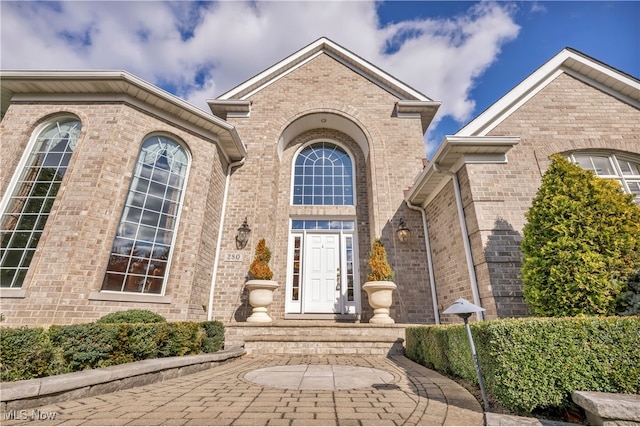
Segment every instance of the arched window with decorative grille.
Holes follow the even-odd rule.
[[[344,149],[330,142],[315,142],[302,149],[295,159],[292,201],[293,205],[354,205],[354,190],[353,163],[351,158]]]
[[[175,141],[163,135],[156,135],[146,138],[142,145],[124,208],[113,244],[101,290],[105,291],[150,294],[163,294],[183,196],[189,165],[189,157],[185,149]]]
[[[29,154],[17,179],[12,183],[13,191],[6,193],[12,195],[2,201],[2,218],[0,222],[1,245],[0,268],[0,286],[4,288],[21,288],[48,218],[57,194],[73,153],[77,145],[81,133],[82,123],[74,116],[59,116],[47,122],[37,132]]]

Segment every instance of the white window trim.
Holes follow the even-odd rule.
[[[635,181],[640,180],[640,175],[624,175],[620,167],[619,159],[627,160],[633,163],[640,164],[640,156],[636,157],[632,154],[617,153],[612,151],[588,150],[574,151],[565,156],[574,164],[579,165],[576,160],[576,155],[581,156],[588,156],[607,157],[609,161],[616,173],[616,175],[599,175],[593,171],[595,175],[601,178],[617,180],[622,186],[623,190],[626,194],[630,194],[634,195],[634,200],[640,204],[640,196],[637,196],[631,191],[627,181]]]
[[[120,215],[118,225],[119,226],[125,211],[127,209],[126,202],[132,187],[131,184],[135,178],[135,170],[138,165],[138,159],[143,145],[146,140],[150,138],[159,136],[168,138],[180,146],[184,151],[187,158],[187,168],[184,179],[183,187],[179,203],[179,208],[176,217],[176,221],[169,251],[162,289],[159,294],[141,293],[134,293],[119,291],[101,290],[108,268],[108,263],[111,256],[111,248],[109,251],[109,258],[103,272],[102,279],[99,292],[93,292],[89,299],[99,300],[98,295],[104,294],[107,300],[123,301],[158,302],[162,302],[157,298],[165,296],[166,290],[170,275],[177,238],[180,226],[182,213],[184,209],[184,201],[187,191],[192,164],[192,155],[186,143],[180,138],[174,135],[162,132],[155,132],[147,135],[142,139],[136,160],[130,184],[126,194]],[[146,298],[140,299],[139,296],[145,296],[156,299],[153,301],[146,301]],[[109,295],[122,295],[127,299],[118,299]],[[112,243],[115,241],[116,235],[112,237]]]
[[[352,152],[342,143],[333,139],[327,138],[319,138],[308,141],[297,149],[293,156],[291,164],[290,201],[290,206],[357,206],[357,187],[356,189],[357,176],[356,163]],[[346,153],[349,157],[351,162],[352,174],[353,205],[315,205],[295,204],[293,203],[295,178],[295,171],[296,161],[301,152],[309,146],[320,142],[327,142],[336,145]]]

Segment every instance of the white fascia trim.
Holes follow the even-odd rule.
[[[261,80],[272,74],[277,74],[278,70],[285,68],[288,65],[300,61],[305,55],[309,55],[316,48],[323,43],[323,39],[320,39],[309,45],[270,67],[227,92],[216,98],[219,100],[228,100],[259,82]],[[246,95],[241,98],[242,100],[248,96]],[[298,63],[293,69],[297,68],[299,65]],[[269,78],[268,82],[273,81]],[[264,87],[263,83],[260,87]]]
[[[407,96],[392,88],[393,85],[420,101],[433,101],[426,96],[354,54],[331,41],[323,37],[262,72],[231,90],[221,95],[216,99],[221,100],[230,99],[264,80],[265,81],[249,92],[239,98],[246,99],[269,85],[320,55],[325,53],[364,77],[403,100]],[[354,67],[353,62],[359,66]]]
[[[629,86],[640,91],[640,83],[617,71],[568,50],[564,49],[519,84],[481,114],[457,132],[458,136],[485,135],[493,129],[518,108],[526,102],[561,74],[566,73],[615,97],[640,109],[638,101],[631,99],[612,88],[604,85],[571,68],[567,61],[571,59],[591,69],[597,73],[618,80],[622,85]]]
[[[548,84],[564,72],[558,68],[541,82],[537,80],[535,85],[531,84],[526,84],[528,79],[491,106],[474,120],[461,129],[455,134],[458,136],[484,136],[498,125],[505,119],[548,85]]]
[[[205,99],[210,109],[214,116],[222,118],[235,117],[249,117],[251,110],[251,102],[247,100],[237,100],[233,99],[229,100]]]
[[[164,110],[146,103],[130,95],[120,94],[67,94],[63,95],[53,94],[17,94],[12,97],[12,102],[36,102],[71,103],[92,101],[106,103],[125,103],[141,110],[149,113],[176,126],[181,127],[212,141],[220,146],[220,138],[218,134],[210,131],[206,131],[190,122],[171,114],[166,113]],[[227,153],[223,151],[226,157]]]
[[[405,196],[405,201],[413,204],[413,200],[414,195],[420,191],[425,184],[434,173],[437,173],[433,167],[433,163],[429,162],[427,166],[418,174],[414,180],[414,183],[409,190]],[[423,202],[422,206],[423,208],[427,205]]]
[[[432,101],[432,100],[416,90],[400,81],[399,80],[358,56],[347,50],[327,39],[325,39],[326,44],[332,48],[335,52],[339,53],[360,66],[361,70],[365,70],[367,72],[360,71],[358,70],[361,75],[369,74],[375,76],[378,81],[378,83],[388,87],[384,82],[387,81],[414,97],[419,101]],[[398,93],[394,89],[391,93]],[[400,98],[405,98],[405,96],[401,96]],[[390,88],[386,89],[391,91]],[[331,55],[335,57],[336,55]]]
[[[506,154],[502,153],[498,153],[494,154],[465,154],[460,157],[452,166],[449,170],[456,172],[460,170],[465,164],[503,164],[508,163]]]
[[[322,54],[322,52],[318,52],[302,60],[291,67],[283,70],[283,71],[266,80],[261,84],[257,86],[252,90],[238,99],[246,100],[266,87],[286,76],[304,65],[313,59]],[[264,76],[259,75],[248,81],[249,84],[244,87],[251,87],[255,83],[261,80]],[[269,72],[270,68],[269,70],[265,71],[265,74]],[[229,99],[227,98],[218,98],[221,99]]]
[[[60,71],[9,70],[0,72],[0,79],[6,87],[12,81],[24,81],[33,80],[40,83],[47,83],[52,86],[58,83],[78,81],[97,84],[122,83],[130,85],[160,100],[173,105],[195,118],[211,123],[229,133],[240,154],[240,157],[245,157],[247,153],[246,148],[233,125],[195,106],[172,94],[125,71],[84,71],[80,70]],[[130,101],[133,105],[140,106],[144,105],[144,109],[149,110],[152,103],[144,99],[140,95],[127,94],[127,87],[122,87],[120,93],[112,93],[116,96],[126,97],[131,100],[139,100],[135,103]],[[59,100],[69,97],[82,97],[84,94],[70,95],[53,92],[49,92],[45,94],[34,94],[42,99],[48,95]],[[109,95],[102,92],[86,93],[86,99]],[[23,93],[14,93],[11,100],[17,100],[19,96],[27,96]],[[154,107],[154,111],[164,111],[158,107]],[[230,157],[223,148],[226,157]],[[165,114],[160,117],[170,117]],[[186,122],[192,121],[182,118]]]
[[[431,194],[429,194],[428,198],[427,196],[421,205],[423,209],[427,210],[426,209],[431,202],[437,197],[447,184],[451,181],[451,177],[447,176],[444,176],[446,177],[442,180],[440,182],[434,189]]]
[[[599,90],[620,100],[640,110],[640,101],[629,97],[621,93],[617,90],[600,82],[594,80],[583,74],[571,69],[564,69],[565,73],[581,81],[586,84],[594,87]],[[634,81],[625,77],[629,82],[620,84],[627,84],[640,92],[640,83]]]
[[[480,144],[490,147],[499,147],[502,152],[494,153],[459,153],[459,157],[450,169],[457,172],[465,163],[507,163],[506,153],[515,145],[519,144],[521,138],[512,136],[463,136],[456,135],[452,136],[445,136],[438,149],[426,166],[416,177],[412,186],[404,199],[412,204],[414,196],[418,193],[433,174],[438,173],[434,168],[434,164],[442,161],[453,147],[476,146]],[[443,180],[425,200],[422,204],[423,209],[435,197],[448,181],[449,177]]]

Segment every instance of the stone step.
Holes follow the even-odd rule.
[[[225,325],[225,347],[244,346],[246,353],[259,353],[310,355],[336,355],[340,354],[361,355],[382,355],[403,354],[404,350],[403,344],[405,336],[405,328],[410,325],[395,324],[389,325],[376,325],[364,323],[297,320],[284,320],[265,325],[235,322]]]

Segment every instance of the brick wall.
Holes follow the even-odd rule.
[[[1,124],[3,163],[0,179],[3,194],[35,128],[50,115],[66,112],[79,116],[83,126],[81,137],[62,184],[23,286],[26,292],[25,298],[0,298],[0,308],[6,319],[3,326],[27,325],[67,324],[91,321],[107,313],[128,308],[143,308],[153,310],[172,320],[205,320],[206,313],[201,305],[207,304],[226,167],[214,143],[122,103],[43,104],[26,104],[16,103],[10,106]],[[151,132],[164,132],[184,142],[192,158],[172,261],[170,266],[165,295],[171,299],[170,304],[89,300],[90,293],[99,292],[113,240],[142,140]]]
[[[371,240],[380,236],[386,246],[390,263],[396,271],[397,290],[392,315],[397,321],[422,322],[432,321],[428,289],[428,273],[423,241],[420,236],[421,221],[420,214],[410,210],[403,204],[403,191],[411,178],[421,170],[424,148],[420,120],[392,117],[394,106],[398,99],[326,55],[320,55],[250,97],[252,103],[250,117],[228,119],[235,125],[249,152],[246,163],[233,173],[224,230],[222,254],[235,251],[234,238],[236,229],[247,216],[253,231],[242,263],[222,262],[216,284],[215,318],[222,320],[243,320],[247,312],[243,286],[257,240],[264,236],[273,253],[271,266],[280,287],[275,294],[271,312],[276,320],[284,316],[287,249],[289,218],[294,209],[290,205],[291,173],[293,154],[303,143],[315,138],[329,138],[345,145],[355,157],[357,182],[357,205],[356,210],[360,263],[360,282],[365,282],[368,271],[367,262]],[[296,137],[282,150],[282,159],[278,154],[278,144],[286,128],[300,118],[312,113],[330,113],[355,123],[367,137],[369,155],[366,159],[362,150],[348,134],[321,127]],[[401,246],[394,235],[400,216],[415,233],[409,244]],[[342,208],[306,207],[307,211],[295,211],[299,214],[337,215],[354,214]],[[362,304],[365,318],[370,314],[364,294]]]
[[[443,315],[442,311],[449,307],[457,298],[464,298],[473,302],[472,291],[468,272],[459,219],[454,193],[453,182],[449,181],[436,197],[426,206],[426,212],[433,263],[434,277],[436,285],[438,307],[441,323],[454,323],[459,321],[459,317],[452,315]]]
[[[461,189],[482,301],[488,318],[522,316],[528,313],[522,297],[521,260],[520,244],[526,214],[540,184],[542,175],[548,166],[550,154],[586,149],[601,149],[640,154],[640,111],[566,74],[562,74],[489,133],[494,136],[521,136],[521,142],[507,153],[507,164],[468,164],[459,171]]]

